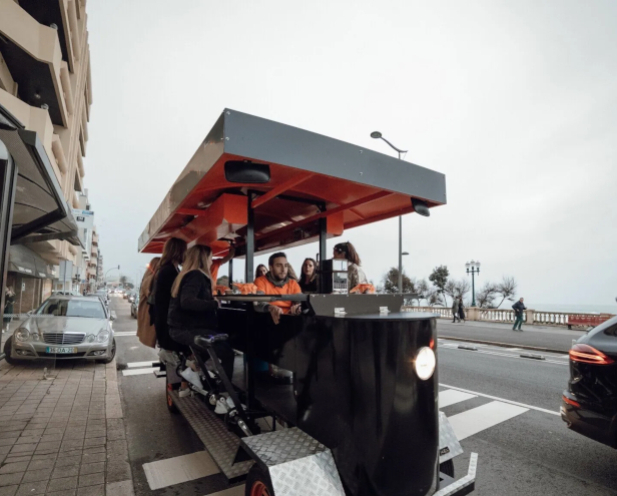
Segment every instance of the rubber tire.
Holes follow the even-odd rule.
[[[248,473],[245,488],[245,496],[275,496],[271,480],[269,474],[263,470],[255,463]],[[264,488],[267,492],[263,492]]]
[[[11,354],[13,335],[6,340],[3,350],[5,357],[6,362],[14,366],[19,364],[20,362],[18,360],[11,358]]]
[[[114,337],[112,347],[112,353],[111,357],[101,360],[97,360],[97,362],[102,363],[108,364],[112,362],[114,360],[116,353],[116,342]]]
[[[453,459],[447,460],[449,461],[444,462],[439,466],[440,472],[444,473],[444,474],[450,476],[448,477],[454,478],[454,468]]]

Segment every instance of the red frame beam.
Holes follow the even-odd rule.
[[[301,174],[298,174],[290,179],[275,187],[267,193],[261,196],[252,202],[252,208],[255,209],[278,196],[279,195],[305,181],[314,176],[314,173],[305,173]]]

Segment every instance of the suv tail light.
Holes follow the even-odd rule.
[[[586,344],[574,344],[569,353],[570,359],[577,362],[602,365],[609,365],[614,363],[615,361],[600,351]]]

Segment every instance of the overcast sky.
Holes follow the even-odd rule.
[[[614,304],[617,293],[617,208],[614,201],[617,182],[617,2],[612,0],[422,1],[231,1],[107,0],[88,3],[94,98],[91,117],[85,181],[96,216],[106,270],[118,264],[131,279],[151,257],[137,254],[137,239],[172,184],[225,107],[314,131],[384,153],[393,153],[384,142],[369,138],[370,131],[379,130],[394,144],[409,151],[405,159],[446,174],[448,205],[433,209],[429,219],[412,214],[404,217],[404,270],[413,277],[426,278],[436,265],[447,265],[453,278],[464,278],[464,262],[476,258],[483,263],[478,285],[513,275],[530,308],[536,303]],[[397,265],[397,220],[347,231],[340,239],[355,243],[369,278],[378,283],[389,267]],[[295,266],[317,251],[317,244],[288,252]]]

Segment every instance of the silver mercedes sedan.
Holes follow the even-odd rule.
[[[116,346],[111,321],[115,320],[115,312],[109,312],[98,297],[64,296],[54,295],[47,300],[24,321],[7,340],[3,348],[7,363],[14,364],[21,360],[48,359],[86,359],[110,363],[115,356]]]

